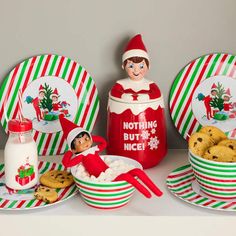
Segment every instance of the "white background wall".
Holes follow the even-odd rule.
[[[151,69],[147,77],[158,84],[164,95],[166,110],[169,148],[186,148],[186,143],[174,128],[169,115],[168,100],[169,92],[172,82],[180,70],[193,59],[212,52],[223,52],[236,54],[236,0],[178,0],[174,1],[148,0],[121,0],[117,1],[111,0],[88,1],[74,0],[42,0],[38,1],[30,0],[11,1],[0,0],[0,83],[16,64],[34,55],[52,53],[66,56],[82,64],[92,76],[97,85],[101,100],[100,116],[94,132],[105,136],[106,124],[106,109],[108,92],[116,80],[125,77],[125,73],[121,69],[121,59],[122,51],[129,38],[137,33],[141,33],[151,57]],[[0,147],[3,148],[6,141],[6,135],[1,127],[0,132]]]

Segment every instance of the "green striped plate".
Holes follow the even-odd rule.
[[[28,190],[28,192],[22,193],[17,193],[9,194],[9,193],[5,186],[4,181],[4,164],[0,164],[0,210],[21,210],[36,209],[44,207],[54,206],[56,204],[61,203],[69,199],[75,195],[78,191],[78,189],[75,184],[63,189],[58,189],[56,190],[58,194],[58,199],[55,203],[48,204],[40,200],[35,199],[33,195],[34,192],[33,189]],[[39,175],[40,175],[50,170],[62,170],[65,168],[60,164],[56,164],[58,163],[40,161],[38,166],[39,170]]]
[[[68,58],[61,56],[48,54],[33,57],[26,60],[16,66],[7,76],[3,82],[0,91],[0,118],[3,128],[7,133],[7,119],[13,119],[18,117],[19,107],[18,91],[22,90],[22,109],[23,115],[33,121],[33,137],[37,144],[39,155],[58,155],[64,153],[68,148],[66,141],[63,136],[58,118],[58,113],[64,113],[68,119],[77,124],[88,131],[92,131],[99,109],[99,100],[96,86],[92,78],[86,70],[78,63]],[[46,86],[45,101],[38,106],[40,97],[39,94],[39,88]],[[56,89],[58,94],[58,100],[52,104],[52,93],[56,93]]]
[[[235,211],[236,209],[236,201],[230,200],[224,201],[217,199],[211,198],[208,196],[200,192],[200,189],[196,182],[191,166],[189,164],[184,166],[183,166],[176,169],[171,172],[168,176],[166,182],[168,188],[172,194],[184,201],[190,204],[201,207],[215,210],[230,211]]]
[[[201,101],[197,101],[195,92],[201,84],[203,89],[205,86],[202,82],[211,78],[212,82],[208,86],[205,91],[199,91],[205,96],[210,95],[211,89],[216,78],[216,86],[223,88],[225,93],[228,88],[228,84],[222,85],[221,82],[222,78],[226,79],[230,78],[232,83],[232,78],[236,78],[236,56],[228,54],[218,53],[213,54],[209,54],[196,59],[191,62],[181,70],[175,79],[170,91],[169,100],[170,113],[175,126],[181,135],[187,140],[192,133],[199,130],[204,125],[213,125],[222,128],[226,127],[226,133],[229,138],[236,138],[236,131],[235,123],[235,119],[229,124],[230,128],[223,125],[218,121],[210,117],[205,110],[208,106],[204,104],[203,99],[199,97]],[[236,98],[235,94],[231,94],[230,102],[233,104],[236,102]],[[193,111],[192,106],[195,101],[199,103],[195,106],[199,113],[199,114]],[[232,90],[235,84],[231,84],[230,90]],[[218,110],[212,108],[212,109],[212,114]],[[236,114],[231,114],[233,117]]]

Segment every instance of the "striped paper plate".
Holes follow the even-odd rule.
[[[55,203],[48,204],[40,200],[35,199],[33,195],[33,191],[28,193],[20,194],[9,194],[8,191],[3,183],[4,183],[4,164],[0,164],[0,184],[1,182],[0,189],[0,210],[22,210],[35,209],[39,208],[52,206],[56,204],[64,202],[64,201],[69,199],[75,195],[78,191],[78,190],[75,184],[66,188],[56,190],[58,194],[58,199]],[[38,166],[39,170],[39,174],[42,174],[47,171],[52,170],[62,170],[65,168],[61,165],[63,164],[58,164],[50,162],[45,162],[41,161]]]
[[[84,68],[76,62],[63,56],[53,55],[40,55],[28,59],[17,65],[4,80],[0,90],[0,117],[3,128],[7,133],[7,120],[18,117],[19,106],[18,91],[22,90],[22,109],[23,115],[33,121],[33,135],[37,145],[39,155],[58,155],[64,153],[68,148],[62,132],[58,119],[59,112],[65,114],[67,118],[87,130],[92,131],[99,109],[99,101],[97,89],[92,78]],[[38,103],[45,97],[44,106],[39,108]],[[42,88],[46,89],[45,96],[39,94]]]
[[[236,83],[231,82],[235,82],[236,72],[236,56],[222,53],[218,53],[216,54],[210,54],[197,58],[182,69],[177,76],[171,88],[169,102],[171,116],[175,126],[181,135],[187,140],[192,133],[199,130],[203,125],[212,125],[223,129],[229,138],[236,138],[236,121],[235,119],[236,115],[236,96],[235,91]],[[228,88],[231,90],[230,104],[234,106],[234,108],[230,108],[230,112],[226,112],[233,117],[225,121],[224,119],[224,124],[219,120],[207,117],[206,106],[202,98],[197,99],[198,94],[205,97],[210,96],[212,87],[215,84],[219,88],[224,89],[220,91],[226,92]],[[212,107],[212,113],[222,111],[215,109],[214,112]],[[227,122],[231,119],[232,122]]]
[[[190,165],[186,165],[173,170],[168,176],[166,181],[168,189],[177,197],[186,202],[200,207],[207,208],[215,210],[230,211],[235,211],[236,209],[236,201],[229,201],[231,200],[224,201],[211,198],[201,192],[199,187],[196,182],[196,180],[194,176],[193,171]]]

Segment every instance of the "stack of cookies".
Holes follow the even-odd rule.
[[[34,195],[36,199],[41,200],[47,203],[52,203],[58,200],[58,195],[56,189],[66,188],[67,187],[71,186],[74,182],[73,177],[70,173],[66,171],[56,170],[52,170],[47,172],[45,172],[42,176],[41,174],[40,181],[41,185],[35,190],[35,194]]]
[[[231,139],[227,139],[227,137],[224,132],[217,128],[218,127],[210,126],[205,126],[199,130],[199,132],[194,133],[190,136],[189,141],[189,148],[192,153],[199,156],[209,160],[220,162],[236,162],[236,140]]]

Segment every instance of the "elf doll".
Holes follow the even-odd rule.
[[[122,57],[122,68],[127,72],[128,78],[117,81],[111,90],[111,96],[122,99],[132,101],[143,101],[155,99],[160,97],[161,93],[157,85],[152,81],[146,79],[145,76],[150,68],[149,57],[146,48],[143,42],[140,33],[130,40],[128,44]]]
[[[77,165],[80,163],[82,163],[88,173],[93,176],[98,177],[101,173],[106,171],[109,168],[99,155],[99,152],[103,151],[106,147],[106,141],[101,137],[92,135],[87,131],[76,125],[70,121],[65,118],[62,113],[59,117],[60,122],[65,137],[70,148],[70,150],[65,153],[62,160],[62,164],[67,168]],[[123,173],[117,176],[113,181],[126,181],[131,184],[145,196],[149,199],[151,196],[150,192],[134,177],[138,177],[152,192],[158,196],[162,196],[162,193],[146,174],[140,169],[135,168],[126,173]],[[98,144],[92,147],[93,143],[97,143]]]

